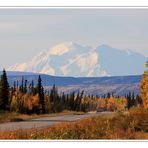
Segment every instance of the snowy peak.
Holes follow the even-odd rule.
[[[72,48],[72,47],[76,45],[72,42],[65,42],[60,44],[59,44],[55,46],[54,47],[49,49],[49,54],[52,55],[63,55],[65,53],[69,52]]]
[[[92,47],[84,46],[81,45],[76,43],[70,42],[64,42],[46,50],[33,57],[31,61],[22,63],[23,64],[17,64],[8,68],[7,70],[14,71],[20,71],[31,72],[42,73],[51,75],[62,76],[89,77],[108,76],[129,75],[141,74],[144,70],[144,64],[147,58],[143,56],[130,50],[122,50],[116,49],[104,44],[93,49]]]
[[[65,42],[61,43],[49,49],[48,49],[47,53],[50,55],[60,56],[69,52],[79,52],[77,53],[84,52],[86,49],[87,51],[90,47],[83,46],[73,42]]]

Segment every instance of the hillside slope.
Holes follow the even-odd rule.
[[[104,77],[63,77],[53,76],[42,74],[41,73],[42,82],[43,86],[47,89],[49,90],[55,83],[56,87],[57,85],[60,92],[64,91],[64,92],[68,93],[73,91],[77,91],[84,90],[86,94],[98,94],[100,95],[105,94],[109,92],[113,92],[118,95],[125,95],[123,94],[130,92],[128,91],[135,92],[137,95],[139,92],[139,84],[141,80],[141,75],[133,76],[124,76]],[[38,76],[40,74],[34,73],[36,74],[24,72],[7,72],[8,74],[8,79],[11,87],[13,84],[13,82],[18,80],[19,84],[21,84],[22,77],[23,75],[25,80],[26,79],[28,80],[28,84],[31,83],[32,80],[34,80],[35,85],[37,84]]]

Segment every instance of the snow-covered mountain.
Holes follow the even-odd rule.
[[[94,48],[86,46],[83,46],[76,43],[70,42],[66,42],[55,46],[55,47],[49,49],[40,53],[29,61],[21,64],[17,64],[8,68],[7,70],[14,71],[18,71],[33,72],[46,74],[60,76],[65,76],[86,77],[92,77],[116,75],[130,75],[141,74],[144,70],[144,62],[146,61],[146,57],[140,54],[134,52],[130,50],[118,50],[106,45],[101,45],[94,49]]]

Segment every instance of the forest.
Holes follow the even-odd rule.
[[[26,79],[22,76],[22,80],[20,85],[18,81],[14,81],[14,85],[10,87],[8,82],[6,70],[3,70],[3,74],[1,75],[0,84],[0,110],[3,111],[12,112],[16,112],[24,114],[42,114],[53,113],[62,112],[63,110],[76,111],[80,111],[84,112],[95,111],[101,112],[102,111],[122,111],[120,112],[126,111],[133,107],[142,106],[143,102],[140,96],[139,95],[135,95],[133,91],[128,93],[123,96],[116,96],[112,93],[108,93],[101,96],[91,94],[89,95],[85,95],[84,91],[78,92],[72,92],[68,94],[66,94],[63,92],[59,94],[57,86],[53,85],[52,89],[50,90],[45,90],[43,86],[42,85],[42,80],[40,74],[38,77],[38,81],[36,86],[34,85],[34,81],[32,81],[29,85]]]

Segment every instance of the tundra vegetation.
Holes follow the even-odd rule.
[[[4,69],[0,82],[0,106],[1,114],[0,121],[8,121],[3,119],[7,113],[11,116],[11,114],[20,115],[32,116],[36,113],[36,116],[41,115],[55,113],[59,113],[66,110],[69,111],[83,112],[85,113],[91,111],[99,111],[97,112],[108,111],[115,112],[117,116],[108,117],[106,116],[80,120],[73,123],[61,123],[48,128],[45,128],[41,130],[37,129],[25,130],[21,130],[10,132],[0,132],[0,139],[148,139],[148,70],[145,71],[142,78],[140,86],[140,95],[136,95],[132,92],[127,93],[123,96],[116,96],[110,92],[101,96],[89,95],[85,95],[84,91],[78,92],[73,92],[66,94],[63,92],[59,94],[58,89],[54,84],[51,90],[45,90],[42,84],[42,80],[39,75],[38,80],[37,86],[34,86],[33,80],[30,85],[22,76],[22,81],[20,85],[16,80],[13,86],[10,87],[7,80],[7,75]],[[148,63],[145,64],[148,66]]]

